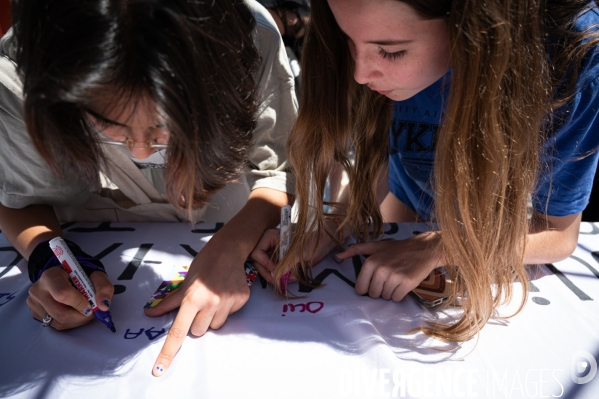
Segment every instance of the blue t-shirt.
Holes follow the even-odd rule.
[[[541,160],[543,166],[532,199],[535,211],[553,216],[564,216],[582,212],[588,203],[599,156],[599,120],[597,116],[599,109],[599,48],[593,48],[585,59],[578,79],[576,94],[568,104],[558,111],[560,115],[569,115],[552,133],[544,148],[544,155]],[[394,102],[393,119],[390,131],[389,187],[396,197],[426,220],[434,220],[431,213],[435,196],[432,187],[432,177],[436,137],[444,104],[447,98],[451,74],[451,70],[445,76],[408,100]],[[599,23],[599,12],[595,7],[579,18],[574,28],[580,32]]]

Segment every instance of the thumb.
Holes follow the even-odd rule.
[[[108,311],[111,304],[111,302],[114,292],[114,287],[110,281],[105,273],[101,271],[96,271],[90,274],[90,279],[94,287],[96,294],[96,298],[97,304],[100,309],[104,311]]]

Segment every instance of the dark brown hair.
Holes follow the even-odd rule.
[[[76,170],[81,177],[96,187],[103,156],[93,125],[86,116],[86,111],[101,93],[111,93],[117,103],[149,95],[164,118],[170,132],[167,167],[165,173],[166,189],[170,202],[177,207],[190,211],[207,203],[210,195],[241,175],[251,142],[256,106],[254,81],[251,74],[257,64],[259,56],[253,42],[251,33],[255,22],[249,9],[240,0],[203,2],[142,0],[51,0],[40,1],[21,0],[12,2],[18,47],[17,64],[24,77],[25,119],[29,133],[36,148],[53,170],[60,175],[68,168]]]
[[[526,300],[528,280],[523,261],[529,222],[527,218],[527,200],[533,192],[540,164],[539,154],[552,127],[554,110],[568,101],[573,94],[582,60],[587,51],[599,42],[596,32],[574,32],[571,28],[578,16],[588,9],[588,2],[580,0],[487,0],[484,6],[474,0],[454,1],[406,1],[424,19],[445,18],[447,22],[452,68],[449,96],[437,141],[433,183],[436,196],[434,208],[442,239],[441,245],[449,265],[460,265],[448,270],[456,284],[451,299],[462,297],[462,316],[455,324],[431,326],[422,330],[438,338],[459,341],[469,339],[481,329],[502,301],[510,299],[515,277],[523,283],[522,307]],[[387,99],[357,84],[353,78],[353,63],[346,40],[325,0],[314,0],[304,51],[302,96],[298,120],[289,138],[290,161],[297,177],[297,195],[299,202],[298,231],[336,236],[344,228],[351,227],[360,242],[382,234],[382,220],[376,198],[377,179],[387,154],[391,104]],[[342,165],[349,176],[349,202],[333,204],[342,218],[335,232],[326,228],[323,198],[325,183],[335,165]],[[309,234],[295,234],[288,252],[275,274],[275,282],[287,270],[292,269],[296,277],[306,284],[313,284],[306,250],[311,242]],[[351,161],[350,152],[355,152],[355,162]]]

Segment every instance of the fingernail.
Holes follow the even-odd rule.
[[[83,314],[86,316],[90,315],[92,313],[92,309],[90,308],[86,308],[85,310],[84,308]]]
[[[161,376],[164,372],[165,370],[163,365],[161,364],[159,364],[155,366],[154,373],[152,373],[156,376]]]
[[[102,302],[106,307],[110,308],[111,303],[110,302],[108,299],[104,299]]]

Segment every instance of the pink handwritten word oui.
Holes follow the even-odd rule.
[[[324,302],[309,302],[305,304],[300,303],[298,304],[291,304],[291,303],[283,305],[283,312],[282,316],[285,316],[285,313],[289,311],[291,312],[295,312],[295,310],[300,308],[302,309],[297,311],[300,313],[307,311],[310,313],[315,314],[322,310],[324,306]]]

